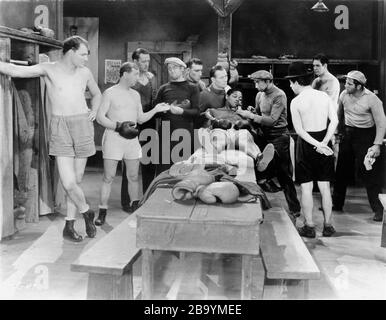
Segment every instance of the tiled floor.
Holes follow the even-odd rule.
[[[98,228],[97,238],[93,239],[86,238],[82,243],[73,243],[63,240],[61,234],[64,223],[64,217],[61,213],[41,217],[40,222],[36,224],[27,224],[27,228],[14,235],[13,239],[0,242],[0,299],[86,299],[87,274],[70,272],[70,264],[82,253],[100,239],[128,215],[120,209],[120,177],[117,177],[113,185],[108,218],[108,223],[102,229]],[[381,223],[373,222],[363,189],[350,189],[345,213],[334,215],[334,221],[337,231],[335,237],[327,238],[321,237],[322,215],[318,209],[320,201],[315,193],[314,215],[318,230],[316,239],[305,239],[307,245],[322,273],[322,278],[310,282],[310,299],[386,299],[386,248],[380,248]],[[241,258],[233,255],[186,254],[185,259],[179,259],[177,254],[169,253],[157,254],[155,269],[156,299],[238,299],[240,292],[240,278]],[[100,183],[103,173],[99,170],[87,170],[83,184],[88,198],[93,207],[97,208]],[[134,286],[135,294],[139,294],[141,282],[140,259],[134,265]],[[274,205],[286,206],[282,192],[269,196]],[[84,223],[80,218],[76,224],[77,230],[84,234]]]

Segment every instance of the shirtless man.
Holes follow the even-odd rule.
[[[97,115],[97,121],[106,128],[104,135],[102,148],[104,161],[104,173],[100,199],[99,211],[99,215],[95,222],[98,226],[104,224],[108,206],[108,201],[111,189],[111,185],[115,176],[117,165],[120,160],[124,160],[126,167],[126,175],[128,179],[128,191],[131,201],[129,213],[134,212],[138,206],[139,198],[139,186],[138,181],[139,161],[142,156],[142,153],[138,138],[139,131],[135,128],[137,123],[141,124],[151,119],[156,113],[166,111],[170,109],[170,105],[162,102],[149,111],[144,113],[142,108],[140,94],[132,88],[137,83],[139,74],[138,66],[131,62],[125,62],[120,69],[120,78],[119,83],[108,89],[103,93],[102,102]]]
[[[153,104],[156,92],[156,77],[149,71],[149,67],[151,59],[150,54],[145,48],[138,48],[132,52],[132,60],[137,65],[139,72],[137,83],[132,88],[137,91],[140,95],[143,112],[147,112],[153,108]],[[149,164],[143,157],[141,162],[142,184],[143,192],[144,194],[155,176],[155,169],[156,165],[150,159]],[[123,163],[122,181],[121,188],[121,203],[123,211],[130,212],[130,199],[128,193],[128,181],[126,175],[125,163]],[[153,118],[148,121],[140,125],[139,124],[140,136],[140,144],[142,146],[150,142],[151,137],[140,134],[147,129],[155,130],[156,126],[156,119]]]
[[[332,99],[336,105],[337,110],[340,90],[340,85],[338,79],[329,72],[328,67],[328,63],[329,61],[326,55],[321,53],[313,56],[313,66],[314,74],[318,77],[313,80],[312,84],[312,88],[325,92]]]
[[[73,36],[63,41],[63,56],[59,61],[52,63],[44,63],[31,66],[18,66],[0,62],[0,73],[19,78],[43,77],[46,84],[49,103],[52,109],[52,116],[50,126],[49,154],[55,156],[61,181],[67,196],[67,213],[66,222],[63,232],[63,237],[76,242],[82,241],[82,237],[73,229],[77,210],[83,215],[85,222],[87,235],[91,238],[95,237],[96,231],[94,223],[94,211],[90,209],[80,185],[84,172],[88,157],[95,154],[94,133],[93,121],[100,103],[101,93],[90,71],[85,65],[88,59],[89,50],[87,41],[78,36]],[[91,112],[86,103],[84,92],[87,87],[92,97],[91,102]]]
[[[322,197],[322,205],[324,216],[324,221],[323,236],[331,236],[335,231],[331,223],[331,216],[332,206],[330,186],[330,182],[334,177],[333,150],[328,146],[338,124],[338,120],[335,106],[333,102],[326,93],[316,90],[311,87],[311,77],[312,73],[307,72],[305,65],[301,62],[295,62],[290,65],[288,70],[289,74],[286,78],[290,80],[290,87],[297,96],[291,102],[290,106],[293,124],[296,132],[299,137],[297,143],[295,171],[296,179],[301,185],[302,196],[301,198],[302,210],[305,217],[305,222],[304,226],[298,229],[300,235],[306,237],[315,238],[315,229],[312,218],[313,206],[313,199],[312,195],[313,181],[316,180]],[[331,120],[330,121],[327,128],[327,120]]]

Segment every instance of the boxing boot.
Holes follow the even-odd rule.
[[[101,208],[99,210],[99,214],[97,219],[95,221],[95,225],[98,226],[102,226],[105,222],[107,211],[107,209]]]
[[[63,238],[67,239],[74,242],[79,242],[83,240],[82,236],[81,236],[76,232],[74,228],[74,224],[75,220],[65,220],[65,226],[63,230]]]
[[[264,171],[272,160],[274,156],[274,152],[275,150],[273,144],[269,143],[270,144],[267,144],[262,153],[263,156],[259,155],[256,160],[256,163],[257,171],[262,172]]]
[[[94,224],[94,215],[95,215],[93,210],[89,209],[89,210],[83,213],[82,214],[85,221],[86,233],[88,237],[93,238],[95,237],[96,233],[96,228]]]

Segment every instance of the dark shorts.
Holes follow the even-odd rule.
[[[317,152],[314,148],[314,146],[305,141],[299,137],[296,144],[296,151],[295,172],[296,182],[300,184],[313,181],[333,181],[334,177],[334,159],[333,155],[329,156],[326,156]],[[322,141],[326,134],[326,130],[316,132],[308,132],[312,137],[318,141]],[[330,142],[328,147],[332,147]]]
[[[96,151],[94,140],[94,127],[93,122],[88,119],[88,113],[68,116],[62,116],[52,115],[50,125],[49,154],[53,156],[84,158],[94,155]]]

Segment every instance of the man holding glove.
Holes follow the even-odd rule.
[[[134,212],[138,205],[139,199],[139,187],[138,183],[139,161],[142,156],[142,152],[138,137],[139,131],[137,128],[137,123],[141,124],[151,119],[156,113],[166,111],[170,109],[170,105],[163,103],[157,104],[150,112],[143,113],[139,92],[131,88],[137,82],[139,73],[138,67],[134,63],[126,62],[120,67],[120,79],[118,83],[105,91],[102,97],[102,102],[97,115],[97,121],[106,128],[102,141],[102,148],[104,163],[104,173],[100,199],[99,214],[95,224],[99,226],[104,224],[108,206],[108,201],[111,189],[111,185],[115,176],[118,161],[123,160],[125,161],[128,183],[128,192],[131,200],[130,209],[130,213]]]

